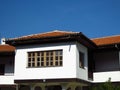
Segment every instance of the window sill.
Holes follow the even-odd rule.
[[[60,67],[64,67],[62,66],[42,66],[40,67],[25,67],[28,68],[50,68],[57,67],[55,68]]]
[[[78,67],[80,68],[85,70],[85,67]]]

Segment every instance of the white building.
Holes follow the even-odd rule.
[[[102,83],[108,80],[108,78],[111,78],[112,82],[118,82],[120,81],[119,74],[120,74],[119,69],[119,46],[117,41],[117,43],[113,43],[111,48],[111,42],[108,44],[104,44],[105,42],[100,38],[91,40],[81,33],[77,32],[54,31],[53,31],[49,32],[37,34],[15,38],[5,40],[5,41],[4,45],[0,45],[0,56],[1,62],[0,67],[3,67],[3,62],[4,64],[4,74],[0,75],[0,86],[1,90],[55,90],[87,90],[86,87],[92,85],[90,84]],[[12,56],[8,58],[8,54]],[[8,47],[7,52],[5,47]],[[100,42],[101,40],[101,43],[97,43]]]

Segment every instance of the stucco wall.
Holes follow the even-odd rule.
[[[119,82],[120,80],[120,71],[110,71],[106,72],[96,72],[92,75],[94,75],[94,81],[92,82],[96,83],[100,82],[104,82],[108,81],[109,77],[110,78],[112,82]]]
[[[6,76],[8,75],[2,76],[4,75],[0,76],[0,85],[5,85],[3,84],[10,85],[14,84],[14,75],[10,75]]]
[[[76,76],[76,44],[73,42],[69,42],[67,43],[48,44],[40,45],[25,46],[17,47],[15,59],[15,79],[46,79],[67,78],[75,78]],[[47,67],[31,68],[27,68],[27,52],[33,51],[37,51],[54,50],[59,50],[57,49],[62,49],[63,51],[63,66],[59,67]]]
[[[88,52],[86,47],[78,43],[77,44],[76,57],[77,57],[76,60],[76,64],[77,72],[76,70],[77,74],[77,78],[79,78],[83,80],[88,80],[88,53],[87,55]],[[79,51],[83,53],[84,53],[84,68],[80,68],[79,65]]]

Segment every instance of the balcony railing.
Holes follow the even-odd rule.
[[[14,75],[0,75],[0,84],[14,84]]]
[[[111,79],[111,81],[114,82],[119,82],[120,80],[120,71],[109,71],[105,72],[94,72],[93,75],[94,79],[93,77],[93,82],[106,82],[110,77]]]

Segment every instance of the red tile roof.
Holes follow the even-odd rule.
[[[120,35],[115,35],[117,36],[112,36],[99,38],[92,39],[92,40],[96,45],[100,46],[107,45],[116,44],[120,43]]]
[[[15,47],[14,47],[10,45],[6,44],[4,45],[0,45],[0,52],[14,52],[15,51]]]
[[[57,30],[53,31],[44,33],[34,34],[20,37],[16,38],[8,39],[8,42],[11,41],[28,40],[34,39],[38,39],[43,38],[41,39],[45,38],[49,38],[50,37],[55,38],[56,37],[68,35],[80,33],[78,32],[72,32],[62,31]],[[112,36],[99,38],[91,39],[91,41],[92,41],[98,46],[108,45],[120,43],[120,35],[116,36]]]
[[[7,38],[6,43],[14,46],[21,45],[36,44],[47,43],[60,42],[64,41],[65,42],[70,40],[72,40],[70,41],[75,40],[79,42],[88,47],[92,47],[93,48],[97,46],[88,38],[80,32],[72,32],[60,31],[56,30],[56,31],[49,32],[36,34],[25,36],[20,37],[16,38],[8,39]]]
[[[44,33],[35,34],[26,36],[19,37],[17,38],[13,38],[13,40],[20,40],[33,39],[41,38],[50,37],[63,36],[64,35],[73,34],[77,32],[71,32],[61,31],[55,30],[55,31]]]

